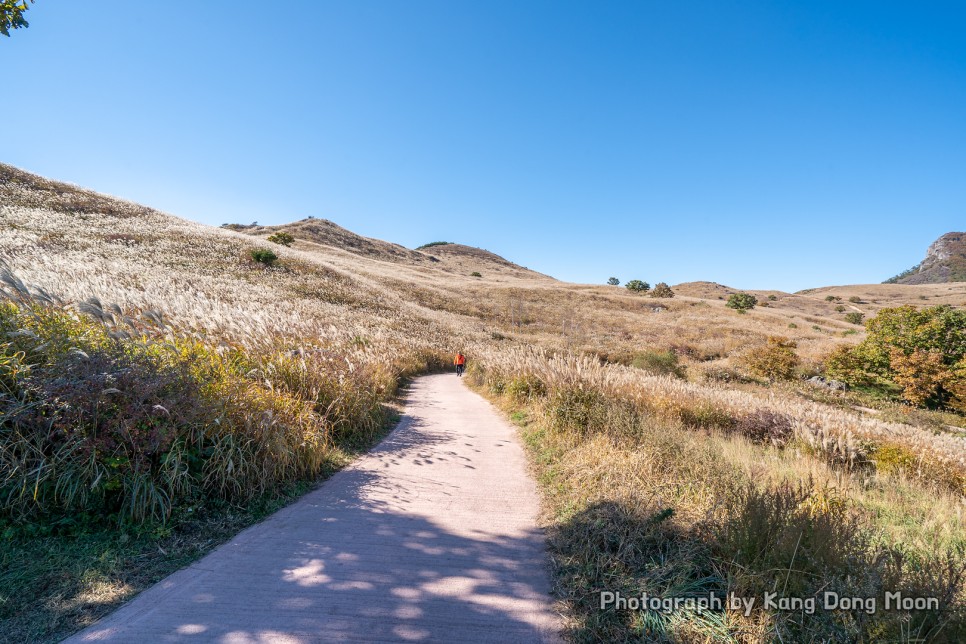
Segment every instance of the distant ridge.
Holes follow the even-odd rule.
[[[258,237],[265,238],[275,233],[284,232],[291,234],[296,240],[295,246],[311,252],[313,245],[339,249],[353,254],[383,261],[414,266],[431,266],[438,269],[464,273],[479,272],[485,276],[491,276],[495,273],[508,276],[546,279],[550,277],[516,264],[494,253],[479,248],[451,242],[429,244],[414,250],[401,245],[359,235],[327,219],[311,217],[291,223],[271,226],[231,224],[226,224],[221,227]]]

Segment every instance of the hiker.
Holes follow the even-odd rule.
[[[458,377],[461,377],[465,369],[465,363],[466,359],[464,355],[460,352],[458,352],[454,360],[454,364],[456,365],[456,373]]]

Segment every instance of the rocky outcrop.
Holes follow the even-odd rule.
[[[808,378],[806,382],[813,386],[827,389],[835,391],[846,391],[850,389],[847,383],[832,379],[827,379],[820,376],[812,376],[814,377]]]
[[[937,239],[927,250],[926,257],[919,265],[908,270],[887,281],[886,283],[911,284],[920,284],[958,282],[966,281],[966,233],[960,232],[950,232]]]

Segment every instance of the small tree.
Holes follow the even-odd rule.
[[[267,266],[272,266],[278,258],[274,252],[268,249],[251,249],[250,256],[253,261],[263,264]]]
[[[966,311],[940,306],[921,309],[908,305],[883,309],[865,325],[869,335],[859,345],[840,347],[825,360],[825,374],[852,384],[874,386],[892,392],[899,390],[903,398],[914,405],[927,406],[949,406],[959,409],[966,408]]]
[[[650,285],[646,282],[639,280],[635,279],[627,282],[624,286],[630,291],[638,293],[645,293],[650,289]]]
[[[617,277],[611,277],[607,280],[607,284],[613,286],[617,286],[621,283],[620,282]]]
[[[792,379],[801,361],[794,350],[798,345],[794,342],[782,337],[768,337],[766,346],[757,348],[751,351],[743,357],[742,361],[745,367],[753,374],[771,381]]]
[[[747,293],[741,292],[732,294],[728,299],[726,305],[728,307],[740,311],[744,311],[752,309],[756,306],[758,302],[756,297]]]
[[[295,240],[294,236],[284,231],[280,231],[268,237],[267,241],[288,247],[292,245]]]
[[[669,285],[663,282],[659,282],[654,288],[651,293],[651,297],[660,298],[673,298],[674,294],[673,290],[669,286]]]

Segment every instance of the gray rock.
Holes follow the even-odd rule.
[[[821,376],[813,376],[805,381],[814,386],[836,391],[845,391],[849,390],[849,385],[844,382],[832,379],[827,379]]]

